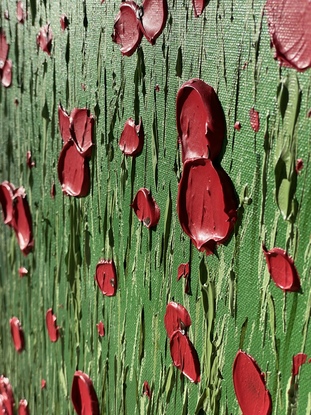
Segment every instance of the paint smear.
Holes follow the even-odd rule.
[[[192,322],[189,314],[185,307],[178,303],[171,301],[166,308],[166,312],[164,318],[164,323],[168,337],[171,338],[175,331],[180,331],[183,335],[187,334],[188,329]]]
[[[14,413],[14,407],[15,405],[13,392],[12,387],[9,381],[10,380],[2,375],[0,377],[0,413],[2,414],[9,415],[13,415]]]
[[[226,242],[232,233],[237,216],[237,210],[238,204],[232,183],[229,177],[221,167],[215,167],[210,159],[203,159],[189,160],[185,163],[181,180],[178,189],[177,212],[182,229],[190,238],[198,250],[205,251],[208,255],[213,253],[217,244],[222,244]]]
[[[41,48],[43,52],[47,53],[49,55],[51,54],[53,37],[53,32],[52,32],[50,24],[49,23],[41,27],[36,39],[38,47],[40,47]]]
[[[150,399],[151,399],[152,393],[148,382],[146,381],[144,381],[143,386],[143,395],[149,398]]]
[[[269,415],[272,411],[271,397],[269,392],[266,388],[264,377],[255,360],[249,355],[243,351],[239,350],[236,355],[233,366],[233,380],[235,392],[238,402],[243,414],[253,415]]]
[[[300,291],[301,286],[299,276],[293,260],[283,249],[276,247],[268,251],[263,244],[263,250],[270,275],[277,287],[281,288],[284,292],[295,292]]]
[[[20,399],[18,410],[18,415],[29,415],[29,408],[28,403],[26,399],[22,399],[21,401]]]
[[[296,167],[295,165],[296,172],[297,174],[301,172],[303,168],[303,160],[301,159],[297,159],[296,162]]]
[[[311,4],[309,0],[301,0],[297,2],[289,0],[267,0],[265,8],[268,20],[268,24],[271,43],[274,48],[275,53],[274,58],[278,60],[281,65],[295,69],[299,71],[303,71],[311,67],[311,27],[310,22],[311,8]]]
[[[170,351],[173,363],[191,382],[198,383],[200,380],[200,364],[197,352],[192,343],[189,339],[188,336],[184,335],[179,331],[175,331],[172,336],[170,340]]]
[[[50,342],[56,342],[59,338],[59,328],[56,323],[56,317],[53,313],[53,312],[52,308],[49,308],[46,313],[46,326],[50,340],[52,341]]]
[[[133,119],[129,118],[125,123],[119,142],[119,147],[124,154],[128,156],[136,156],[140,154],[142,150],[144,142],[144,131],[142,121],[140,117],[140,124],[136,125]]]
[[[254,132],[258,132],[260,128],[260,123],[259,112],[257,111],[253,108],[251,108],[249,112],[250,123],[252,128]]]
[[[307,359],[307,355],[304,353],[299,353],[294,356],[293,355],[292,364],[292,374],[293,376],[297,376],[299,372],[300,367],[304,364],[305,364]]]
[[[138,189],[138,191],[131,205],[138,219],[148,228],[154,227],[158,224],[160,217],[160,210],[155,200],[152,196],[149,190],[145,188]]]
[[[176,118],[179,140],[182,150],[182,160],[185,162],[190,159],[199,158],[206,158],[215,159],[220,153],[222,148],[225,131],[225,120],[223,111],[217,95],[212,87],[200,79],[191,79],[183,84],[178,92],[176,100]]]
[[[199,17],[203,12],[205,8],[209,2],[209,0],[192,0],[193,8],[195,17]]]
[[[139,8],[134,1],[125,1],[121,4],[119,12],[115,19],[114,26],[114,30],[112,36],[113,41],[121,46],[120,50],[123,55],[130,56],[135,52],[141,41],[142,37],[142,32],[139,26],[139,20],[137,19],[137,15],[139,12]]]
[[[75,410],[78,415],[99,415],[99,406],[98,399],[91,380],[88,375],[79,370],[75,372],[73,379],[71,391],[71,399]]]
[[[24,333],[20,322],[18,318],[13,316],[10,320],[10,322],[11,334],[15,349],[19,353],[23,351],[25,346],[24,337]]]
[[[103,294],[110,297],[116,295],[117,285],[117,275],[115,265],[113,260],[108,260],[102,259],[97,263],[96,270],[95,279],[99,287]]]
[[[241,129],[241,124],[238,120],[236,123],[235,121],[234,128],[235,130],[240,131]]]
[[[156,39],[160,36],[164,29],[167,21],[168,9],[167,0],[144,0],[142,6],[142,13],[140,17],[140,27],[142,32],[146,38],[151,44],[155,44]]]
[[[97,324],[96,325],[98,332],[98,333],[100,337],[104,337],[105,335],[105,329],[104,325],[102,321],[101,321]]]

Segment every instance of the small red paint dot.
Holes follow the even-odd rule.
[[[241,129],[241,124],[238,120],[236,123],[235,121],[234,128],[235,130],[240,131]]]
[[[150,399],[151,399],[151,393],[152,395],[150,387],[147,381],[144,381],[143,388],[143,395],[144,395]]]
[[[160,91],[160,87],[157,83],[155,86],[155,91],[158,92]]]
[[[105,335],[105,329],[104,325],[102,321],[101,321],[97,324],[96,325],[98,332],[98,333],[100,337],[104,337]]]
[[[253,108],[251,108],[249,112],[250,123],[252,128],[254,132],[258,132],[260,128],[260,125],[259,112],[257,111]]]
[[[303,160],[301,159],[297,159],[296,164],[296,172],[298,173],[302,171],[303,167]]]
[[[45,389],[46,387],[46,381],[47,380],[43,379],[41,381],[41,389]]]
[[[18,270],[19,275],[21,278],[27,275],[28,274],[28,270],[24,267],[20,267]]]
[[[69,21],[66,15],[64,14],[62,14],[60,19],[60,23],[62,31],[65,31],[66,29],[69,25]]]

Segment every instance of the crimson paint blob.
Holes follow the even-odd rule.
[[[130,117],[125,123],[119,142],[119,147],[124,154],[128,156],[135,156],[141,153],[143,147],[144,141],[144,132],[141,118],[138,125],[136,125],[134,120]]]
[[[66,15],[64,14],[62,14],[60,18],[60,24],[62,31],[65,31],[68,27],[69,25],[69,21]]]
[[[142,33],[137,16],[139,12],[139,8],[137,4],[133,1],[128,0],[123,2],[122,3],[118,14],[115,19],[114,26],[114,30],[112,36],[113,41],[121,46],[120,50],[123,55],[130,56],[135,52],[141,41],[142,37]]]
[[[6,40],[6,36],[4,31],[0,28],[0,77],[2,85],[7,88],[11,85],[12,79],[12,62],[8,57],[9,49],[9,45]]]
[[[75,372],[73,379],[71,391],[71,399],[75,410],[78,415],[99,415],[99,405],[98,400],[92,381],[87,374],[79,370]]]
[[[238,204],[235,194],[233,185],[229,177],[222,168],[214,165],[210,159],[201,158],[187,161],[184,165],[183,173],[179,185],[178,190],[177,211],[180,223],[183,230],[190,238],[198,250],[205,251],[208,255],[213,253],[217,244],[222,244],[227,241],[233,230],[237,215],[237,208]]]
[[[186,334],[188,330],[192,323],[190,316],[188,312],[185,307],[178,303],[171,301],[166,308],[166,312],[164,318],[164,322],[168,337],[171,338],[175,331],[180,331],[184,334]]]
[[[140,17],[140,27],[142,32],[146,38],[151,44],[155,44],[156,39],[160,36],[163,31],[167,21],[168,9],[167,0],[144,0],[142,6],[142,13]]]
[[[296,292],[300,291],[301,285],[299,276],[293,260],[283,249],[276,247],[268,251],[263,244],[263,250],[270,275],[277,287],[281,288],[284,292]]]
[[[271,43],[274,48],[275,52],[274,58],[278,60],[281,65],[295,69],[299,71],[303,71],[311,67],[311,27],[310,22],[311,8],[311,4],[309,0],[301,0],[297,2],[289,0],[267,0],[265,9],[268,19],[268,24]]]
[[[260,123],[259,112],[257,111],[253,108],[251,108],[249,112],[250,122],[252,128],[254,132],[258,132],[260,128]]]
[[[233,380],[235,392],[238,402],[243,414],[248,415],[270,415],[272,411],[272,406],[270,393],[266,388],[264,377],[260,369],[254,359],[249,355],[243,351],[239,350],[236,355],[233,366]]]
[[[295,168],[296,172],[296,173],[300,173],[302,171],[303,167],[303,160],[301,159],[297,159]]]
[[[96,270],[95,279],[99,287],[103,294],[110,297],[116,295],[117,285],[117,275],[115,265],[113,260],[108,260],[102,259],[97,263]]]
[[[10,380],[2,375],[0,377],[0,413],[2,414],[9,415],[13,415],[14,413],[14,407],[15,405],[13,392],[12,387],[9,381]]]
[[[19,275],[21,278],[27,275],[28,274],[28,270],[24,267],[20,267],[18,270]]]
[[[307,355],[304,353],[299,353],[294,356],[293,355],[292,364],[292,374],[293,376],[297,376],[299,372],[300,367],[304,364],[306,363]]]
[[[26,399],[22,399],[21,401],[20,399],[18,410],[18,415],[29,415],[29,410],[28,403]]]
[[[222,148],[225,131],[225,120],[223,111],[217,95],[212,87],[200,79],[191,79],[183,84],[178,92],[176,100],[176,118],[179,141],[182,149],[182,158],[183,162],[195,158],[209,158],[213,160],[218,156]]]
[[[199,17],[203,12],[209,1],[210,0],[192,0],[193,8],[195,17]]]
[[[56,317],[53,313],[53,312],[52,308],[49,308],[46,313],[46,326],[50,340],[52,341],[50,342],[55,342],[58,340],[59,336],[59,328],[56,323]]]
[[[37,45],[41,48],[43,52],[47,53],[49,56],[51,53],[52,47],[53,33],[50,25],[49,23],[41,27],[36,39]]]
[[[138,189],[138,191],[131,205],[138,219],[148,228],[154,227],[158,224],[160,217],[160,210],[155,200],[152,196],[149,190],[145,188]]]
[[[105,335],[105,329],[104,325],[102,321],[101,321],[97,324],[96,325],[98,332],[98,333],[100,337],[104,337]]]
[[[46,387],[46,381],[47,380],[43,379],[41,381],[41,389],[45,389]]]
[[[0,203],[2,207],[4,225],[5,224],[12,226],[13,214],[13,201],[15,189],[14,185],[7,181],[5,181],[0,184]]]
[[[20,322],[18,318],[13,316],[10,320],[10,322],[11,334],[15,349],[19,353],[23,351],[25,346],[24,337],[24,333]]]

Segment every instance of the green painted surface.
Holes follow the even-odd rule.
[[[9,56],[13,62],[13,85],[8,89],[0,88],[1,139],[0,178],[25,187],[33,216],[35,251],[26,258],[21,254],[11,230],[2,224],[0,235],[0,371],[10,378],[16,400],[26,397],[32,414],[73,414],[70,391],[74,370],[81,369],[92,378],[99,399],[102,414],[238,414],[239,410],[232,384],[232,363],[239,347],[251,354],[264,372],[273,401],[273,414],[311,414],[311,365],[303,365],[298,380],[298,389],[289,401],[292,356],[300,351],[311,355],[310,336],[311,295],[310,154],[310,74],[280,68],[273,58],[262,1],[211,0],[202,16],[195,20],[190,1],[170,1],[167,26],[154,47],[143,40],[140,49],[130,58],[122,57],[117,46],[110,39],[119,4],[112,1],[31,1],[27,2],[28,19],[24,25],[16,23],[15,2],[1,1],[0,21],[10,44]],[[177,91],[183,82],[194,77],[202,78],[215,88],[223,107],[227,125],[226,143],[221,164],[231,177],[240,200],[239,217],[233,236],[227,245],[219,247],[216,255],[207,257],[196,250],[182,232],[176,213],[177,187],[182,168],[176,140],[175,99]],[[75,107],[88,107],[96,117],[96,144],[91,162],[92,190],[87,198],[75,200],[62,195],[57,176],[57,162],[62,143],[58,129],[57,106],[60,101],[68,111]],[[203,380],[197,385],[192,384],[172,366],[163,320],[167,302],[173,299],[183,304],[189,311],[193,322],[189,335],[199,354]],[[270,281],[261,247],[264,241],[268,249],[278,245],[292,255],[301,278],[302,293],[285,294]],[[161,219],[155,231],[148,231],[137,219],[129,206],[136,192],[143,185],[151,190],[161,210]],[[142,154],[134,160],[123,157],[117,145],[126,118],[142,116],[146,141]],[[94,283],[95,266],[100,258],[115,259],[119,282],[116,298],[104,298]],[[26,350],[17,355],[11,341],[9,320],[15,314],[21,321],[25,332]],[[36,34],[45,22],[50,22],[54,38],[51,58],[36,47]],[[45,312],[52,306],[61,329],[61,339],[53,345],[49,340],[45,326]],[[177,282],[177,266],[189,260],[191,265],[191,296],[184,294],[184,281]],[[250,128],[249,111],[252,107],[259,111],[261,126],[257,134]],[[58,20],[63,12],[70,20],[69,30],[63,33]],[[26,165],[26,153],[30,149],[37,165],[30,171]],[[152,400],[142,395],[143,383],[146,379],[152,388]],[[107,336],[99,338],[95,324],[104,321]],[[295,173],[295,158],[303,158],[304,166],[300,175]],[[30,271],[27,277],[19,278],[18,269],[22,265]],[[56,182],[56,200],[50,198],[50,188]],[[238,132],[232,128],[237,119],[243,128]],[[41,378],[46,380],[46,388],[41,391]],[[11,20],[2,18],[7,8]]]

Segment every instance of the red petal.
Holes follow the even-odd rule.
[[[175,331],[181,331],[184,335],[191,324],[191,319],[189,314],[187,310],[182,305],[175,302],[169,302],[166,308],[166,312],[164,318],[164,322],[168,337],[171,338]]]
[[[142,6],[143,11],[140,22],[140,27],[143,33],[147,39],[151,44],[154,44],[156,40],[162,33],[166,24],[168,12],[167,0],[144,0]]]
[[[97,325],[96,323],[96,328],[97,326],[98,333],[100,337],[104,337],[105,335],[105,330],[104,325],[102,321],[100,321]]]
[[[155,200],[151,195],[149,190],[145,188],[138,189],[138,191],[131,205],[136,215],[141,222],[148,228],[154,227],[158,224],[160,217],[160,210]]]
[[[9,46],[7,42],[5,33],[1,28],[0,31],[0,69],[3,69],[8,56],[9,50]]]
[[[22,399],[21,401],[20,399],[18,411],[18,415],[29,415],[29,410],[28,403],[26,399]]]
[[[85,108],[74,108],[70,115],[70,129],[71,135],[76,144],[78,149],[83,157],[91,157],[92,148],[93,144],[93,139],[94,119],[89,110]]]
[[[5,181],[0,184],[0,203],[2,207],[4,223],[8,225],[12,225],[13,215],[13,200],[15,188],[12,184],[7,181]]]
[[[251,108],[250,112],[249,110],[250,123],[253,130],[253,131],[258,132],[260,128],[260,125],[259,112],[257,111],[253,108]]]
[[[142,150],[144,142],[144,132],[142,123],[141,118],[138,125],[135,125],[134,119],[129,118],[125,123],[119,142],[119,146],[122,152],[126,155],[131,156],[135,156],[139,154]]]
[[[8,378],[7,378],[2,375],[1,374],[0,381],[0,412],[1,414],[12,415],[14,414],[14,405],[15,405],[13,393],[11,385]]]
[[[210,159],[197,159],[187,161],[184,165],[183,172],[178,191],[177,211],[180,223],[184,232],[189,236],[198,250],[205,251],[209,254],[213,253],[216,244],[224,243],[229,237],[232,232],[237,215],[237,202],[232,182],[225,172],[221,167],[215,167]]]
[[[40,30],[37,36],[37,45],[45,52],[49,55],[50,55],[52,48],[53,33],[51,29],[50,24],[46,24],[40,28]]]
[[[285,291],[296,292],[300,290],[300,279],[293,260],[283,249],[279,248],[274,248],[269,251],[263,245],[263,250],[270,275],[276,285],[280,288]]]
[[[13,203],[13,216],[12,225],[14,229],[20,248],[24,255],[28,254],[32,251],[34,244],[33,236],[32,231],[32,219],[30,210],[26,195],[24,188],[20,187],[15,191]]]
[[[100,289],[104,295],[109,296],[113,296],[116,294],[117,286],[117,276],[114,262],[111,260],[100,260],[96,267],[96,272],[95,279]]]
[[[137,18],[137,15],[139,11],[139,7],[137,5],[134,1],[123,1],[120,7],[120,10],[115,20],[114,27],[114,31],[112,37],[113,41],[121,46],[120,50],[123,55],[130,56],[135,52],[141,41],[142,37],[142,33],[139,26],[139,22]]]
[[[12,61],[9,59],[7,59],[2,70],[2,74],[1,81],[3,86],[6,87],[6,88],[11,86],[12,80]]]
[[[192,0],[193,7],[194,11],[195,17],[199,17],[203,12],[203,11],[209,2],[209,0]]]
[[[62,191],[69,196],[82,197],[87,196],[90,190],[90,173],[88,160],[82,156],[80,152],[77,149],[73,140],[69,140],[64,146],[60,154],[58,165],[58,174],[59,180],[62,186]]]
[[[55,342],[58,340],[59,336],[59,328],[56,323],[56,317],[53,313],[53,312],[52,308],[51,308],[47,310],[46,315],[46,325],[49,337],[51,341],[51,342]]]
[[[254,359],[249,355],[242,351],[238,351],[233,364],[233,377],[234,387],[238,402],[243,413],[243,414],[254,415],[270,415],[272,410],[271,397],[269,392],[266,388],[264,379],[258,366]]]
[[[189,267],[189,263],[184,263],[186,264],[180,264],[178,267],[178,273],[177,280],[180,280],[181,277],[188,278],[189,276],[190,271]]]
[[[78,415],[99,415],[99,406],[98,399],[91,380],[88,375],[79,370],[75,372],[72,384],[71,395],[71,399],[75,410]]]
[[[175,331],[172,336],[170,343],[170,351],[172,359],[174,364],[191,382],[198,383],[200,380],[200,364],[197,352],[193,345],[187,336],[183,335],[180,331]]]
[[[307,355],[303,353],[299,353],[294,356],[293,355],[292,368],[292,374],[293,376],[297,376],[299,372],[299,368],[304,364],[306,363]]]
[[[176,119],[179,139],[182,147],[182,158],[184,162],[190,159],[203,157],[213,159],[218,156],[222,148],[223,140],[225,132],[225,120],[223,111],[219,100],[213,88],[202,80],[198,79],[191,79],[182,85],[178,92],[176,102]]]
[[[71,138],[70,127],[70,119],[69,115],[65,109],[64,110],[60,103],[58,109],[58,115],[59,127],[61,136],[64,143],[68,142]]]
[[[20,322],[17,317],[12,317],[10,320],[11,333],[14,345],[16,351],[20,353],[24,350],[24,334]]]

